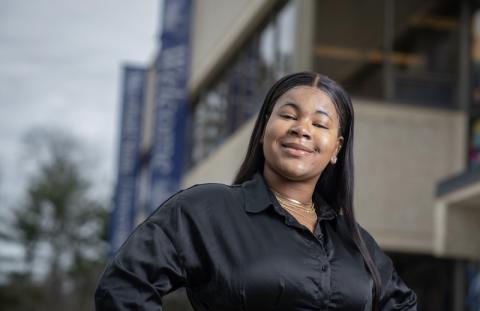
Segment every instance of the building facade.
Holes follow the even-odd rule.
[[[478,264],[480,255],[480,2],[468,0],[341,0],[242,0],[232,1],[202,0],[184,2],[189,9],[189,53],[185,54],[188,74],[184,89],[188,98],[182,121],[186,123],[181,136],[173,136],[184,143],[178,187],[184,188],[198,183],[209,182],[231,183],[244,156],[255,117],[268,87],[277,79],[289,72],[305,70],[317,71],[334,79],[347,89],[353,100],[356,120],[355,131],[355,203],[357,219],[375,238],[380,245],[393,259],[401,276],[418,293],[420,310],[478,310],[480,293],[474,289],[475,282],[480,283]],[[159,202],[152,202],[151,170],[155,157],[155,125],[158,119],[159,81],[167,74],[158,67],[166,53],[164,45],[146,72],[143,130],[136,191],[138,199],[136,219],[141,221]],[[165,19],[176,12],[165,0]]]

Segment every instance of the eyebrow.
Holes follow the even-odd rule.
[[[299,105],[292,101],[289,101],[282,105],[280,108],[287,106],[289,106],[293,108],[298,111],[300,110],[300,109]],[[332,119],[328,113],[326,111],[322,110],[316,110],[315,113],[327,116],[328,118],[332,120]]]

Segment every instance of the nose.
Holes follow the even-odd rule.
[[[303,124],[299,123],[297,123],[290,128],[288,132],[291,135],[298,136],[296,137],[302,138],[311,139],[311,134],[309,130]]]

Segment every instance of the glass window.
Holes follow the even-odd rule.
[[[322,0],[317,3],[315,20],[316,26],[314,70],[325,74],[337,81],[347,89],[351,95],[356,96],[444,107],[455,106],[459,61],[459,4],[455,0],[368,0],[364,1],[348,0]]]
[[[476,0],[474,3],[474,7],[472,11],[471,22],[471,95],[469,129],[468,159],[469,169],[476,169],[480,168],[480,0]]]
[[[480,117],[470,119],[469,148],[469,168],[471,169],[480,168]]]
[[[446,0],[429,1],[407,0],[395,0],[394,8],[393,53],[390,60],[393,66],[392,78],[393,92],[393,98],[397,100],[424,103],[439,106],[452,106],[456,100],[456,82],[458,78],[459,24],[459,8],[458,1]]]
[[[192,126],[190,130],[191,149],[187,164],[190,168],[204,158],[249,119],[257,113],[268,87],[276,80],[292,70],[292,64],[294,47],[295,21],[295,5],[292,0],[273,16],[263,28],[256,32],[237,54],[218,77],[201,95],[192,112]]]
[[[323,0],[317,2],[315,18],[315,29],[314,64],[315,70],[332,78],[346,88],[351,95],[379,98],[383,97],[383,75],[384,23],[385,0],[367,0],[363,1],[349,0]]]
[[[472,40],[471,47],[472,77],[472,105],[475,110],[480,109],[480,9],[476,9],[472,15],[471,26],[471,36]]]

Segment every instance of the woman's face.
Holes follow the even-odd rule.
[[[265,160],[264,169],[264,174],[269,173],[285,179],[296,181],[308,180],[316,183],[321,174],[330,161],[333,165],[336,161],[336,157],[344,137],[339,137],[339,119],[334,105],[329,97],[322,91],[317,88],[308,86],[297,86],[284,93],[276,102],[270,117],[266,125],[262,139]]]

